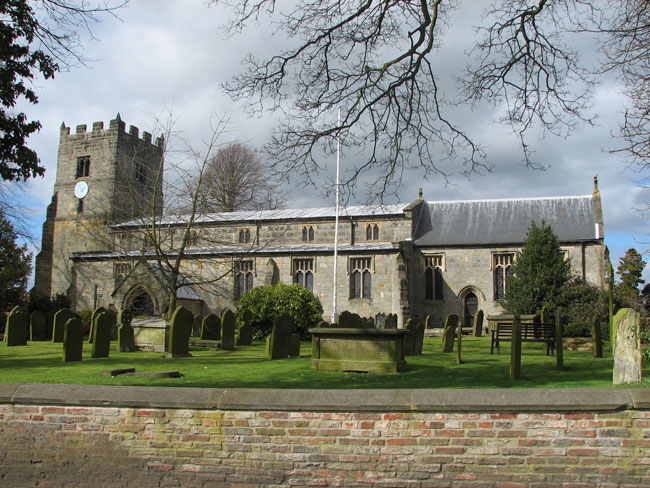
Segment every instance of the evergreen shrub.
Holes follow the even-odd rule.
[[[322,319],[323,309],[319,299],[307,288],[297,285],[286,285],[281,283],[273,286],[256,287],[243,294],[236,312],[238,322],[243,324],[245,311],[249,310],[252,315],[250,322],[253,332],[253,339],[263,339],[271,333],[275,316],[286,312],[293,320],[293,332],[300,334],[304,340],[308,337],[308,329],[316,327]]]
[[[601,324],[602,338],[609,338],[608,309],[608,301],[607,292],[579,278],[574,278],[564,285],[560,294],[557,298],[557,306],[561,307],[561,313],[564,335],[566,337],[591,337],[591,327],[595,318]]]

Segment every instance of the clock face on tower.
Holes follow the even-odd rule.
[[[83,199],[88,193],[88,183],[84,181],[77,182],[74,188],[74,194],[76,198]]]

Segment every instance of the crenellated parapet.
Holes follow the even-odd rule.
[[[60,130],[60,143],[75,142],[81,139],[88,138],[104,137],[108,135],[120,134],[121,135],[126,135],[147,145],[153,145],[161,149],[165,139],[161,136],[156,138],[152,144],[152,134],[148,132],[144,131],[140,140],[140,132],[138,127],[130,125],[127,133],[125,122],[121,118],[119,112],[115,119],[109,121],[109,125],[108,129],[104,129],[104,122],[100,121],[92,123],[92,130],[88,132],[86,124],[81,124],[76,126],[75,132],[71,134],[71,128],[62,123]]]

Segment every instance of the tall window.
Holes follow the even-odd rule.
[[[514,253],[505,253],[501,254],[494,254],[493,257],[494,291],[494,300],[500,300],[504,298],[508,280],[511,275],[512,277],[512,267],[514,260]]]
[[[250,241],[251,234],[250,233],[250,229],[246,228],[242,229],[240,229],[239,234],[239,243],[249,243]]]
[[[294,283],[298,284],[312,291],[313,291],[313,259],[294,259]]]
[[[371,298],[371,258],[367,257],[368,258],[350,258],[350,298]]]
[[[378,240],[379,238],[379,226],[376,224],[366,224],[366,240]]]
[[[77,212],[79,213],[83,213],[84,209],[84,199],[80,198],[77,202]]]
[[[85,156],[77,158],[77,163],[76,178],[86,177],[89,176],[90,158],[89,156]]]
[[[238,300],[247,291],[253,288],[254,267],[252,260],[243,260],[235,263],[235,296]]]
[[[430,300],[437,300],[444,301],[443,285],[444,283],[442,272],[444,255],[440,254],[438,255],[433,255],[425,256],[424,260],[425,274],[425,299]]]
[[[304,242],[313,241],[315,236],[314,227],[312,226],[303,226],[302,229],[302,241]]]

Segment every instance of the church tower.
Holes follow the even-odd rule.
[[[162,208],[163,138],[158,138],[152,144],[152,135],[146,131],[140,139],[138,127],[130,126],[128,133],[119,113],[106,130],[103,122],[94,122],[90,132],[85,125],[78,125],[73,135],[65,124],[61,126],[56,179],[53,196],[43,228],[42,250],[36,258],[35,291],[38,295],[48,297],[57,293],[68,294],[72,302],[76,302],[74,294],[91,295],[93,290],[77,290],[74,265],[70,257],[76,252],[109,252],[114,250],[113,238],[109,225],[149,214]]]

